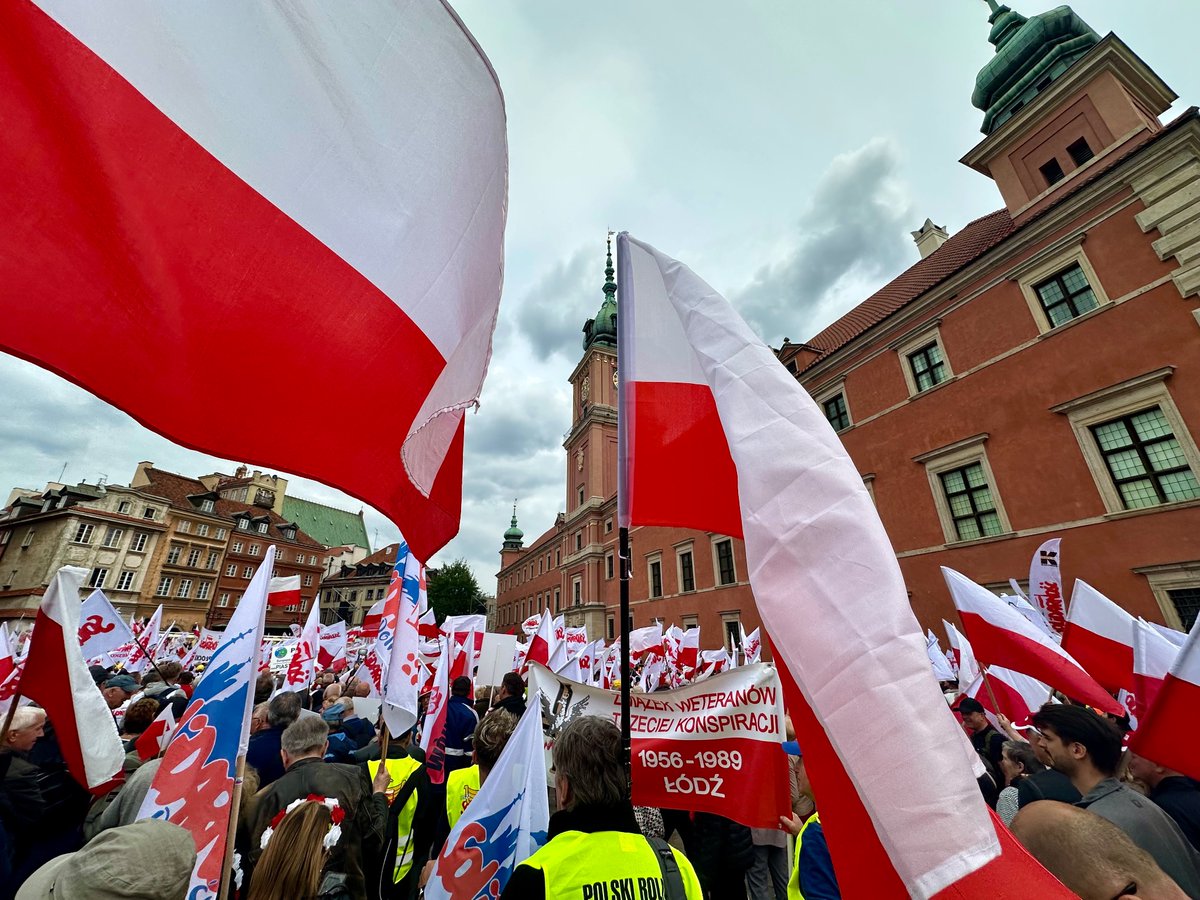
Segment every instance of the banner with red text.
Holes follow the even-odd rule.
[[[778,674],[772,665],[756,663],[671,691],[631,695],[632,765],[633,803],[645,806],[707,812],[721,815],[751,827],[777,828],[779,817],[791,811],[786,758],[782,750],[784,709]],[[603,715],[620,724],[620,694],[571,681],[531,663],[529,679],[530,702],[540,690],[546,750],[551,751],[555,737],[571,721],[581,715]]]
[[[1044,542],[1033,555],[1030,567],[1028,595],[1037,609],[1042,613],[1055,635],[1062,636],[1066,622],[1066,609],[1060,565],[1061,560],[1060,549],[1061,539],[1056,538]]]

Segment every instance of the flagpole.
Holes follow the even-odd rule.
[[[985,687],[995,709],[997,715],[1002,714],[1001,708],[997,701],[989,680],[986,667],[981,667],[981,673]]]
[[[230,890],[232,867],[234,857],[236,834],[240,803],[242,795],[246,762],[245,754],[241,754],[236,758],[235,769],[235,780],[230,803],[231,808],[226,838],[226,843],[223,870],[218,893],[218,900],[227,900]]]
[[[629,579],[631,571],[628,528],[622,527],[618,528],[620,571],[620,620],[621,648],[620,655],[621,677],[621,728],[622,742],[627,779],[627,788],[631,791],[632,786],[631,771],[631,739],[630,696],[631,686],[629,632]]]
[[[166,679],[158,668],[153,658],[153,654],[148,651],[146,647],[139,639],[138,634],[132,634],[133,641],[143,653],[151,666],[159,675],[166,684]],[[127,661],[124,661],[116,667],[119,671],[124,671],[125,666]]]

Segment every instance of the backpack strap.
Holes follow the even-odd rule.
[[[664,889],[664,900],[688,900],[681,872],[672,849],[666,840],[656,837],[648,837],[647,840],[656,853],[661,871]]]

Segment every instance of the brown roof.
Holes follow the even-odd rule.
[[[380,578],[382,573],[366,574],[362,573],[365,567],[380,566],[391,568],[395,563],[398,550],[398,544],[390,544],[350,565],[345,565],[326,580],[346,580],[360,577],[371,578]]]
[[[971,222],[927,257],[921,260],[804,344],[786,346],[785,350],[809,348],[818,354],[801,367],[806,369],[865,333],[937,285],[959,272],[1016,232],[1033,222],[1149,145],[1185,123],[1197,119],[1197,107],[1191,107],[1157,133],[1144,133],[1121,153],[1101,165],[1036,214],[1015,225],[1007,209],[998,210]]]

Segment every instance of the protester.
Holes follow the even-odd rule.
[[[1193,781],[1179,772],[1162,766],[1131,752],[1129,756],[1129,774],[1146,786],[1148,797],[1168,814],[1175,821],[1194,848],[1200,849],[1200,792]]]
[[[154,819],[148,819],[105,832],[76,852],[58,856],[34,872],[16,894],[17,900],[125,900],[132,898],[143,900],[182,900],[185,896],[197,855],[192,834],[178,825]]]
[[[1069,777],[1053,768],[1041,742],[1036,739],[1036,733],[1034,739],[1029,745],[1043,768],[1039,771],[1029,774],[1017,782],[1017,795],[1018,809],[1038,800],[1056,800],[1061,802],[1074,804],[1081,799],[1081,795],[1072,783]]]
[[[177,719],[183,715],[187,701],[187,694],[176,684],[183,668],[177,661],[169,660],[159,664],[143,678],[143,696],[156,700],[162,708],[170,705]]]
[[[620,729],[608,719],[584,715],[570,722],[557,736],[553,752],[555,788],[560,809],[551,817],[547,843],[517,867],[500,896],[505,900],[534,900],[584,896],[584,889],[630,878],[630,893],[634,884],[645,884],[644,896],[670,897],[663,883],[663,865],[672,862],[679,869],[677,887],[688,900],[703,900],[695,869],[683,854],[663,842],[653,842],[641,835],[630,804]]]
[[[316,797],[336,801],[344,815],[337,840],[329,850],[325,871],[345,876],[345,889],[354,900],[367,900],[368,860],[379,858],[383,847],[387,817],[386,778],[370,783],[361,769],[352,766],[323,762],[329,729],[318,716],[299,717],[283,731],[280,743],[285,773],[259,791],[254,809],[247,818],[248,852],[246,877],[253,886],[255,869],[263,848],[263,835],[281,813],[285,814],[292,803]]]
[[[384,849],[378,864],[380,872],[381,896],[386,900],[407,900],[414,895],[427,875],[424,871],[434,838],[440,795],[432,791],[424,751],[412,745],[413,731],[409,730],[389,740],[388,757],[382,766],[378,760],[367,762],[367,772],[375,785],[383,784],[389,806]]]
[[[788,887],[788,897],[800,897],[804,900],[840,900],[841,896],[818,811],[802,822],[795,813],[788,817],[781,817],[779,824],[796,838],[795,861]],[[784,742],[784,750],[796,759],[797,782],[800,792],[815,803],[812,787],[807,775],[801,750],[796,741]]]
[[[117,674],[109,677],[104,683],[102,691],[109,708],[113,710],[120,709],[141,689],[133,677],[127,674]]]
[[[143,802],[161,762],[161,758],[156,758],[147,761],[130,774],[123,783],[113,790],[104,800],[102,807],[98,809],[93,806],[98,815],[90,813],[84,827],[84,836],[88,841],[101,832],[109,829],[131,824],[136,821]]]
[[[255,683],[254,704],[268,703],[275,691],[275,679],[270,672],[262,672],[257,678]]]
[[[1171,818],[1151,801],[1116,779],[1121,756],[1122,737],[1120,731],[1108,720],[1084,707],[1047,703],[1031,718],[1051,765],[1068,776],[1083,798],[1076,804],[1111,822],[1127,834],[1133,842],[1151,855],[1158,864],[1190,896],[1200,898],[1200,857]]]
[[[1010,825],[1019,808],[1018,795],[1020,782],[1032,775],[1042,771],[1045,767],[1038,759],[1033,747],[1026,742],[1009,740],[1003,743],[1001,763],[1001,770],[1005,779],[1005,787],[1000,792],[996,806],[996,813],[1006,825]]]
[[[269,702],[265,701],[256,704],[253,708],[251,715],[249,730],[249,734],[253,735],[265,730],[269,727],[268,713],[269,709]]]
[[[1020,809],[1012,824],[1013,834],[1038,861],[1082,900],[1185,900],[1189,896],[1172,880],[1146,851],[1138,847],[1120,828],[1093,812],[1056,801],[1034,801]]]
[[[507,672],[503,677],[495,698],[494,708],[503,710],[519,718],[524,714],[526,708],[525,693],[525,683],[519,674],[515,672]]]
[[[178,685],[180,689],[185,695],[189,701],[194,693],[194,684],[195,676],[193,672],[189,671],[183,671],[178,678]]]
[[[444,770],[447,776],[454,770],[471,765],[472,747],[472,737],[479,722],[479,718],[470,700],[472,686],[471,679],[466,676],[459,676],[451,683],[451,694],[446,711],[445,734],[445,757]]]
[[[277,695],[268,703],[268,727],[250,737],[246,757],[247,763],[255,768],[259,774],[261,785],[265,787],[281,776],[284,769],[280,754],[282,733],[299,717],[301,696],[298,692],[285,692]]]
[[[316,900],[323,896],[331,896],[338,887],[344,886],[345,876],[340,873],[325,871],[330,845],[337,843],[335,828],[340,829],[344,811],[317,801],[299,801],[280,820],[263,849],[255,869],[255,876],[247,894],[247,900]]]
[[[750,829],[726,817],[706,812],[693,812],[693,831],[690,855],[705,897],[714,900],[746,900],[745,878],[754,861],[754,847]]]
[[[341,716],[337,733],[331,732],[335,726],[329,721],[329,709],[323,713],[323,717],[331,730],[326,758],[330,761],[349,763],[355,762],[353,753],[366,747],[375,736],[375,730],[372,724],[356,715],[354,702],[351,697],[343,696],[338,702],[337,709]]]
[[[325,671],[320,673],[307,693],[303,703],[304,708],[317,712],[321,712],[325,689],[335,682],[335,674],[331,671]]]
[[[1001,772],[1002,747],[1006,737],[994,728],[985,715],[985,709],[980,702],[970,697],[963,697],[959,702],[957,709],[965,726],[971,731],[971,743],[991,764],[996,774]]]
[[[137,740],[155,720],[161,711],[157,700],[145,697],[130,704],[125,713],[119,731],[126,753],[136,753],[135,744]]]

